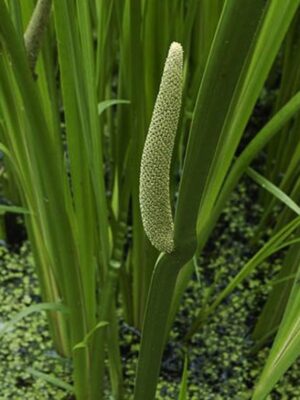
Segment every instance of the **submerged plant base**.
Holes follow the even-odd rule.
[[[156,399],[177,399],[185,351],[189,358],[189,400],[243,400],[252,388],[268,354],[268,348],[263,349],[257,354],[251,354],[253,343],[250,336],[257,316],[271,288],[270,281],[280,267],[281,257],[277,256],[265,263],[218,308],[216,312],[200,329],[189,343],[183,344],[183,338],[194,316],[203,302],[208,288],[214,281],[214,275],[218,270],[218,279],[216,283],[216,291],[223,288],[255,250],[249,246],[254,235],[255,217],[260,214],[253,204],[254,193],[248,181],[239,186],[198,263],[198,273],[187,289],[164,355]],[[69,400],[73,397],[64,390],[33,376],[26,372],[26,368],[31,367],[41,372],[53,375],[67,383],[71,383],[71,366],[69,361],[58,356],[53,349],[47,326],[46,313],[35,313],[21,321],[0,340],[0,378],[1,384],[0,399],[61,400]],[[24,245],[19,254],[9,252],[4,247],[0,248],[0,325],[26,306],[40,302],[37,280],[33,270],[33,262],[28,246]],[[120,318],[121,351],[123,360],[126,389],[129,400],[132,393],[140,338],[138,331],[128,325]],[[300,366],[299,361],[287,372],[267,400],[300,399]]]

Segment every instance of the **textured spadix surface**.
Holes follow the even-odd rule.
[[[141,161],[140,184],[140,203],[143,225],[146,233],[151,243],[160,251],[171,253],[174,247],[174,227],[172,215],[172,210],[170,202],[170,167],[175,138],[181,106],[182,85],[183,52],[182,47],[179,43],[173,42],[170,47],[165,65],[161,82],[143,152]]]

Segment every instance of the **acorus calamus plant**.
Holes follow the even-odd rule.
[[[193,113],[180,182],[174,220],[174,248],[169,254],[166,250],[159,256],[155,266],[149,291],[137,371],[134,400],[154,400],[156,387],[166,337],[182,293],[194,268],[190,261],[195,253],[197,246],[200,251],[206,241],[206,220],[215,217],[214,206],[220,194],[226,175],[234,163],[234,154],[268,73],[271,67],[288,26],[297,8],[297,4],[292,2],[286,3],[287,13],[282,17],[279,1],[268,3],[262,0],[252,1],[246,0],[241,8],[239,1],[225,1],[206,64]],[[216,302],[228,295],[261,261],[279,248],[299,224],[299,218],[296,219],[270,240],[244,267],[241,272],[228,285],[216,300]],[[143,203],[142,211],[145,230],[153,244],[158,245],[154,238],[162,233],[162,228],[156,234],[149,229],[149,221],[145,221],[145,212]],[[275,20],[282,20],[281,29],[272,35],[271,22]],[[165,187],[162,210],[169,210],[166,192],[169,188]],[[149,152],[148,147],[154,134],[149,132],[143,157]],[[268,42],[272,43],[270,54],[264,54],[261,50]],[[166,217],[169,213],[158,216],[158,221],[170,221]],[[157,147],[153,144],[154,153],[159,154]],[[165,170],[161,176],[169,175],[169,170]],[[168,185],[169,181],[165,178],[155,183],[164,181]],[[149,193],[156,192],[153,188],[149,186]],[[171,232],[169,222],[165,231]],[[270,135],[277,130],[273,126]],[[251,156],[258,154],[253,149]],[[156,227],[153,221],[150,228]],[[242,36],[235,35],[238,30]],[[160,166],[167,162],[162,160]],[[159,117],[153,115],[153,120]]]
[[[159,258],[155,267],[149,292],[142,337],[141,348],[137,372],[135,391],[135,399],[152,399],[155,394],[156,383],[166,334],[166,322],[172,295],[172,291],[175,285],[177,273],[184,263],[185,257],[190,258],[192,254],[188,251],[184,254],[181,249],[176,247],[175,238],[175,233],[170,200],[170,168],[173,150],[180,112],[181,104],[183,77],[183,50],[181,44],[173,42],[170,47],[165,64],[160,86],[155,105],[141,160],[140,183],[140,202],[143,225],[146,233],[151,242],[162,254]],[[155,354],[152,358],[151,351],[155,346]],[[144,387],[147,380],[147,388]]]
[[[299,8],[300,0],[188,0],[128,0],[124,1],[56,0],[0,1],[0,149],[5,155],[5,167],[18,191],[21,205],[25,208],[28,234],[35,258],[43,300],[38,307],[49,311],[53,339],[59,352],[72,358],[74,370],[72,390],[78,400],[104,400],[106,388],[116,400],[125,399],[118,327],[117,300],[122,299],[121,306],[127,324],[143,331],[136,379],[135,400],[153,400],[164,346],[181,298],[200,254],[238,181],[258,154],[300,109],[299,83],[293,81],[288,56],[284,75],[291,84],[282,83],[283,92],[274,115],[236,159],[236,151],[268,75],[291,23]],[[300,225],[300,217],[291,220],[290,216],[277,227],[276,234],[245,264],[239,273],[228,282],[220,293],[215,293],[217,276],[206,300],[185,338],[186,342],[232,291],[273,252],[296,241],[289,238]],[[299,303],[293,301],[294,339],[290,340],[290,318],[286,318],[287,329],[281,330],[277,345],[255,394],[255,400],[262,400],[293,360],[298,348]],[[291,163],[281,188],[284,192],[296,176],[297,183],[292,191],[298,196],[298,170],[300,149],[297,136],[289,144],[296,149],[291,161],[288,150],[281,165]],[[175,196],[171,188],[175,170],[179,172],[180,184]],[[287,46],[295,52],[294,70],[298,70],[298,52],[293,40]],[[270,322],[268,312],[258,330],[264,335]],[[160,79],[169,45],[173,40],[162,75]],[[294,36],[299,41],[296,18]],[[293,296],[298,296],[297,278]],[[6,195],[15,205],[20,202]],[[293,130],[298,132],[299,119]],[[275,143],[276,155],[281,148]]]

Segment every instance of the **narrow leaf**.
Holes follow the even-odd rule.
[[[107,326],[108,324],[108,322],[104,321],[100,321],[95,327],[88,332],[82,341],[78,343],[73,347],[73,351],[80,350],[78,349],[83,349],[87,347],[88,343],[92,337],[97,331],[99,329]]]
[[[26,209],[18,206],[6,205],[1,204],[0,207],[0,215],[2,215],[6,213],[26,214],[30,214],[30,212]]]
[[[113,99],[111,100],[105,100],[99,103],[98,106],[98,114],[101,115],[104,111],[110,107],[111,107],[115,105],[122,104],[130,104],[130,101],[128,100],[117,99]]]
[[[52,375],[41,372],[31,367],[29,367],[25,370],[29,373],[35,377],[43,380],[53,385],[63,389],[69,392],[74,392],[74,389],[72,385],[66,383],[60,379],[57,378]]]
[[[178,400],[186,400],[188,399],[187,395],[187,391],[188,373],[188,360],[187,353],[185,356],[184,367],[181,382],[180,387],[180,391],[179,395]]]
[[[286,194],[278,187],[271,182],[266,178],[261,175],[251,168],[248,168],[246,172],[249,176],[263,188],[273,195],[279,200],[292,210],[298,215],[300,215],[300,207]]]
[[[0,338],[5,332],[11,328],[17,323],[29,315],[35,312],[48,311],[57,311],[65,313],[69,312],[68,311],[67,307],[62,304],[58,303],[40,303],[38,304],[34,304],[22,310],[18,313],[10,320],[3,325],[0,330]]]
[[[267,361],[258,383],[254,391],[253,400],[264,400],[281,377],[300,355],[300,293],[299,288],[300,268],[298,268],[298,279],[295,281],[291,295],[288,302],[284,316]]]

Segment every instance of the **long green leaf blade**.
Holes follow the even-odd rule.
[[[298,277],[295,281],[292,292],[289,299],[284,316],[270,353],[262,373],[256,386],[254,392],[252,399],[255,400],[263,400],[272,389],[280,378],[300,355],[300,293],[299,289],[300,267],[298,270]]]

